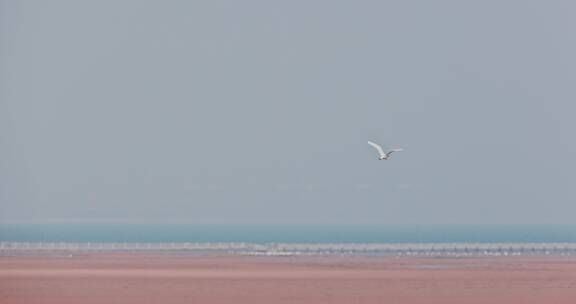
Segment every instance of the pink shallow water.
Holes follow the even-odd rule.
[[[305,257],[180,257],[165,255],[94,254],[67,258],[41,257],[0,257],[0,304],[21,303],[222,303],[423,303],[528,303],[576,303],[576,259],[556,257],[552,258],[458,258],[419,259],[415,258]]]

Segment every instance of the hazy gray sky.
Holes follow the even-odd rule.
[[[572,223],[576,212],[576,119],[576,47],[574,1],[136,1],[18,1],[0,0],[0,220],[27,219],[151,219],[230,222],[412,223]],[[367,140],[405,147],[405,152],[395,154],[390,161],[378,161]]]

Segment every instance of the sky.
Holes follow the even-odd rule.
[[[576,143],[574,139],[576,104],[576,25],[574,1],[501,0],[497,1],[258,1],[22,0],[0,0],[0,221],[95,220],[176,221],[230,223],[527,224],[570,224],[576,211]],[[381,162],[367,140],[406,149]]]

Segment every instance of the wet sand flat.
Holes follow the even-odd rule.
[[[442,258],[346,257],[272,257],[204,256],[100,253],[65,257],[0,257],[0,304],[57,303],[268,303],[460,303],[576,303],[576,258],[562,257]]]

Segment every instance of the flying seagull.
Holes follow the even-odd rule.
[[[403,151],[404,150],[400,148],[396,149],[392,149],[386,152],[384,152],[383,148],[379,145],[370,141],[368,141],[368,144],[372,146],[378,151],[379,155],[379,160],[387,160],[392,153],[395,152]]]

